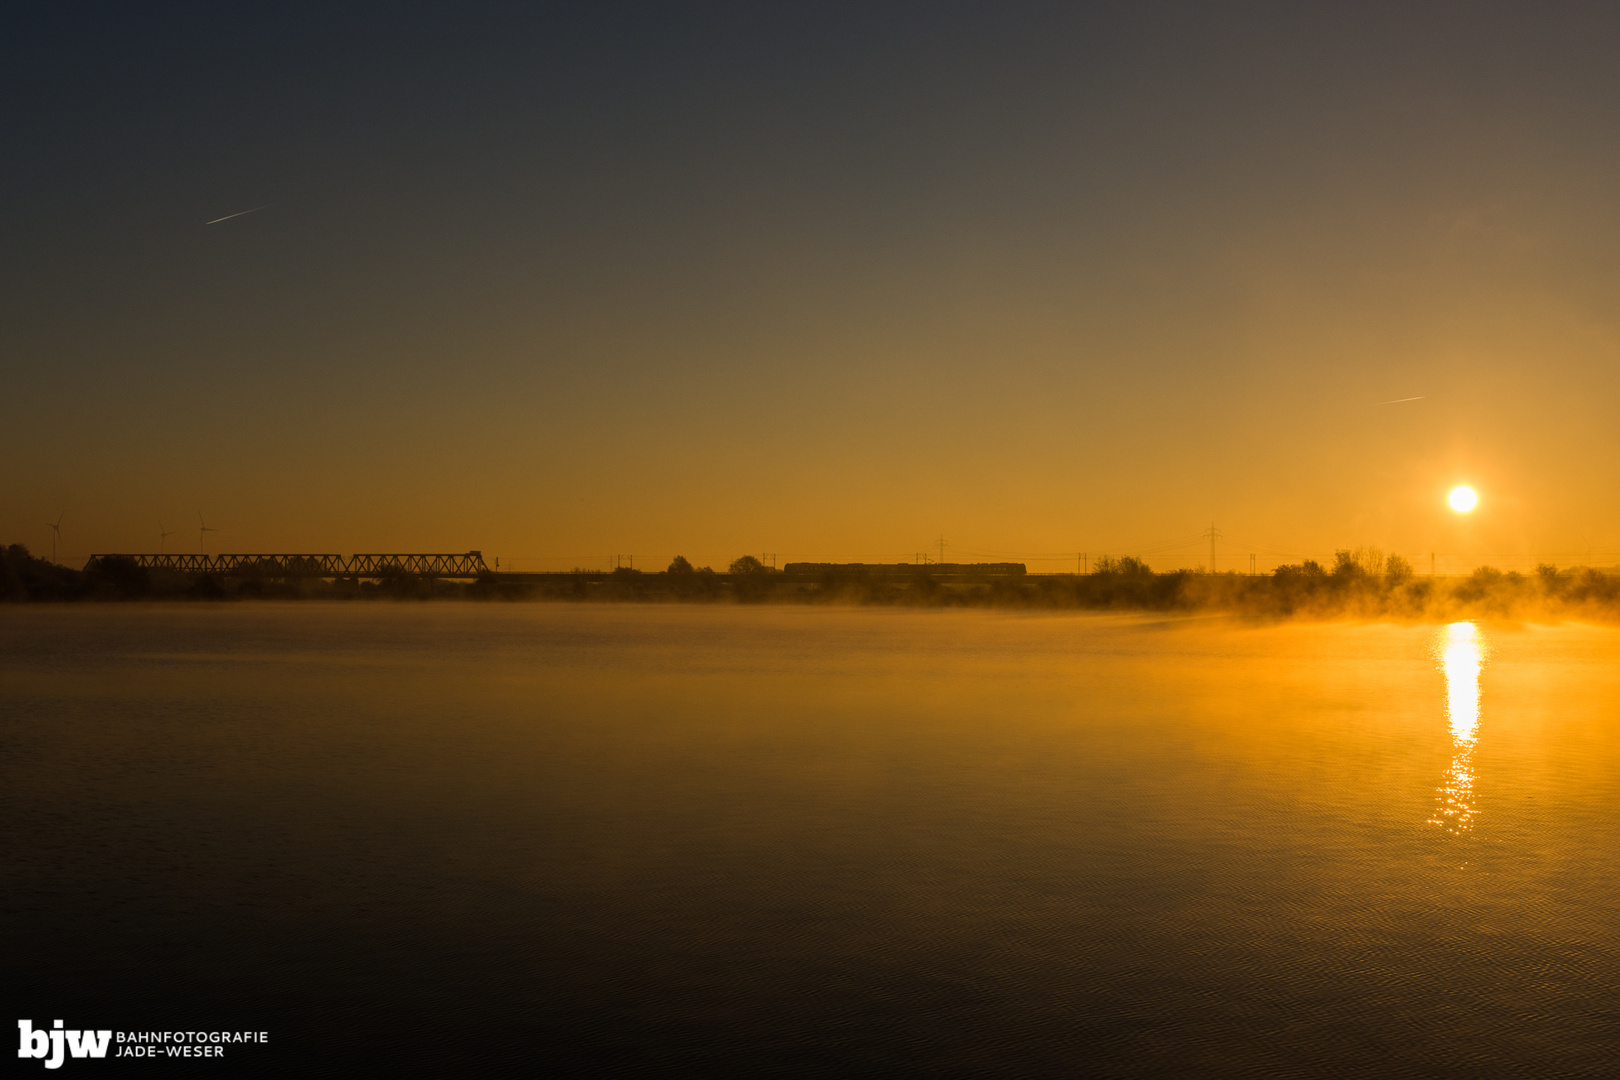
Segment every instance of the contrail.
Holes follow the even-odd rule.
[[[205,223],[207,225],[215,224],[229,219],[258,211],[264,209],[273,204],[265,204],[262,206],[231,214]]]
[[[1377,405],[1385,405],[1409,402],[1419,400],[1423,400],[1425,396],[1421,395],[1420,396],[1410,397],[1381,402]]]

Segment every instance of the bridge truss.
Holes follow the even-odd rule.
[[[93,554],[86,566],[87,571],[107,560],[126,561],[147,570],[240,577],[285,578],[381,578],[408,576],[443,578],[475,578],[490,573],[479,551],[462,553],[357,554],[350,556],[331,554],[223,554],[212,556],[197,554]]]

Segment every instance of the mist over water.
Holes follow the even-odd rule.
[[[1618,988],[1620,631],[1581,625],[1315,623],[953,610],[720,606],[266,605],[9,608],[0,612],[0,810],[6,822],[7,981],[19,1015],[108,1027],[207,1025],[270,1030],[266,1072],[343,1073],[364,1059],[430,1075],[566,1066],[576,1073],[637,1071],[1171,1075],[1602,1075],[1612,1064]]]

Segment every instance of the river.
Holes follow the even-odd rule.
[[[221,604],[0,609],[0,772],[8,992],[35,1026],[264,1029],[269,1045],[229,1051],[230,1064],[277,1075],[345,1074],[365,1062],[428,1075],[518,1072],[824,1075],[1603,1075],[1620,1040],[1620,631],[1587,626],[1246,623],[1213,619],[718,605]]]

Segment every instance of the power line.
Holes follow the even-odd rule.
[[[1210,547],[1210,573],[1216,573],[1216,542],[1222,535],[1212,522],[1210,526],[1203,535],[1208,538]]]

